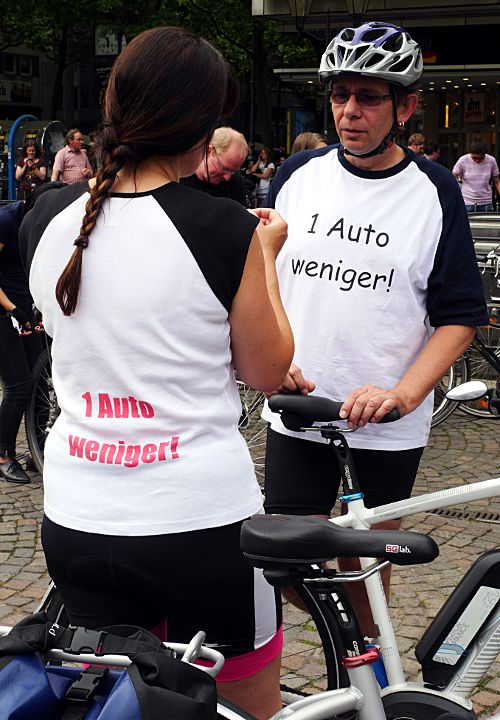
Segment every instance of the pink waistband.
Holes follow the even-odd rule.
[[[281,651],[283,644],[283,630],[281,626],[274,636],[264,645],[257,649],[247,653],[226,659],[223,667],[216,678],[217,682],[228,682],[240,680],[255,674],[268,665]],[[195,663],[205,666],[211,666],[211,662],[199,660]]]
[[[215,679],[219,682],[229,682],[243,679],[255,674],[268,665],[281,651],[283,644],[283,630],[282,625],[273,637],[264,645],[257,649],[247,653],[226,659],[223,667]],[[164,621],[149,631],[164,642],[167,638],[166,625],[168,624]],[[198,660],[197,664],[204,666],[209,666],[214,664],[208,661]]]

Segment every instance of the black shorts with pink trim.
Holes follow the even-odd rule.
[[[42,540],[50,575],[58,588],[72,624],[92,629],[117,624],[131,624],[150,629],[166,624],[166,638],[174,642],[188,642],[200,629],[206,633],[206,641],[228,657],[221,680],[241,679],[259,671],[280,653],[282,641],[281,599],[278,592],[267,583],[260,570],[253,568],[244,557],[238,544],[242,521],[221,527],[180,533],[150,536],[113,536],[82,532],[58,526],[45,516],[42,525]]]

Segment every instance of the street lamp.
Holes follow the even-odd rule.
[[[366,13],[369,4],[369,0],[345,0],[346,6],[347,11],[353,16],[353,21],[360,20],[363,18]]]
[[[305,24],[305,20],[308,16],[310,12],[313,0],[288,0],[291,14],[295,19],[297,30],[303,30]]]

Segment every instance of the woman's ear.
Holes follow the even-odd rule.
[[[407,121],[411,116],[414,112],[418,104],[418,95],[415,93],[411,93],[402,99],[398,105],[397,112],[398,122],[403,123]]]

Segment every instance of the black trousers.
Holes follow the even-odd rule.
[[[2,385],[2,398],[0,406],[0,455],[8,453],[9,457],[15,457],[16,439],[24,411],[30,396],[33,382],[32,377],[32,369],[43,348],[41,337],[36,333],[22,337],[13,326],[4,309],[0,307],[0,378]],[[27,315],[34,326],[35,319],[30,311]]]

